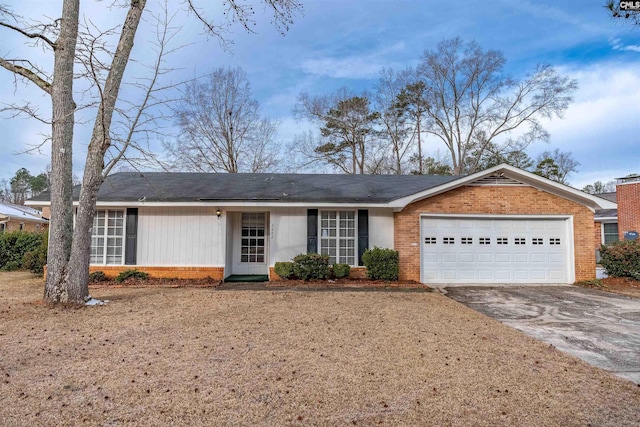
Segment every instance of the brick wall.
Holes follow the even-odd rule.
[[[594,227],[594,232],[595,232],[594,237],[595,249],[600,248],[602,241],[602,223],[600,222],[595,222]]]
[[[111,265],[107,266],[92,265],[89,272],[100,271],[104,272],[106,276],[112,278],[116,276],[122,271],[134,269],[148,273],[152,278],[168,278],[191,279],[201,279],[209,277],[216,280],[222,280],[224,277],[224,267],[150,267],[130,265],[122,266],[115,266]]]
[[[618,226],[620,240],[624,240],[624,233],[630,231],[636,231],[640,232],[640,182],[632,182],[634,183],[620,184],[616,185],[616,195],[618,206]]]
[[[20,230],[20,224],[23,223],[24,225],[23,230],[31,232],[38,231],[43,231],[48,228],[48,224],[44,223],[39,223],[31,221],[25,220],[17,220],[13,219],[5,223],[5,231],[9,232],[14,231]]]
[[[409,205],[394,215],[395,227],[394,245],[400,256],[400,279],[420,281],[420,214],[427,213],[521,215],[535,214],[546,215],[572,215],[574,226],[574,245],[576,281],[595,279],[594,215],[587,207],[531,187],[482,186],[474,187],[459,187],[450,191]]]

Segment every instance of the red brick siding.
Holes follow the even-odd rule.
[[[624,240],[624,233],[630,231],[636,231],[640,232],[640,182],[635,182],[633,183],[616,185],[616,194],[618,206],[618,216],[619,236],[620,240]]]
[[[474,187],[459,187],[450,191],[409,205],[394,215],[395,230],[394,245],[400,256],[400,279],[420,281],[420,214],[428,213],[519,215],[572,215],[574,227],[574,248],[576,281],[586,280],[595,278],[594,214],[587,207],[531,187],[484,186]]]
[[[594,232],[595,232],[594,236],[595,248],[599,248],[601,246],[602,240],[602,223],[598,222],[595,222],[594,227]]]
[[[124,266],[116,266],[110,265],[106,266],[92,265],[89,272],[100,271],[104,272],[107,277],[116,277],[121,271],[134,269],[148,273],[151,277],[158,278],[200,279],[210,277],[213,279],[220,280],[224,279],[224,267],[150,267],[130,265]]]

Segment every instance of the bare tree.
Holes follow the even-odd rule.
[[[370,103],[367,93],[360,96],[352,96],[345,88],[334,94],[327,96],[312,97],[303,92],[299,97],[296,109],[297,117],[303,117],[319,125],[322,138],[319,144],[313,147],[313,153],[306,153],[308,157],[317,159],[337,168],[345,173],[360,174],[366,173],[367,169],[369,138],[375,134],[375,126],[380,114],[370,108]]]
[[[582,191],[592,194],[596,195],[605,193],[614,192],[616,191],[616,180],[612,180],[605,183],[601,181],[597,181],[593,184],[590,184],[582,188]]]
[[[93,55],[101,49],[99,44],[88,45],[83,63],[89,67],[81,77],[89,77],[98,92],[97,111],[87,155],[75,227],[73,229],[72,202],[72,147],[76,105],[74,101],[74,60],[82,58],[83,50],[76,49],[79,40],[87,40],[91,43],[100,41],[100,35],[87,37],[79,33],[79,0],[62,0],[62,17],[46,24],[28,25],[5,7],[0,7],[0,26],[23,35],[29,41],[45,47],[54,56],[54,68],[51,76],[25,58],[13,59],[0,57],[0,66],[17,76],[31,82],[51,96],[52,106],[51,219],[48,260],[48,271],[45,289],[45,303],[83,304],[88,295],[87,285],[92,223],[98,190],[106,174],[117,162],[125,157],[139,123],[143,120],[145,108],[139,108],[130,117],[130,131],[117,141],[112,137],[112,125],[118,109],[116,104],[139,24],[146,5],[146,0],[130,0],[127,4],[127,14],[119,30],[120,36],[113,55]],[[194,5],[194,0],[186,0],[187,8],[204,25],[207,32],[222,40],[232,22],[238,22],[249,30],[254,12],[250,4],[233,0],[224,1],[226,22],[214,24],[204,16],[203,11]],[[286,30],[296,12],[302,8],[298,0],[262,0],[274,14],[273,21],[278,28]],[[151,105],[157,80],[153,79],[147,87],[144,106]],[[119,142],[120,146],[111,158],[106,157],[109,149]]]
[[[533,172],[536,174],[557,182],[567,185],[569,185],[568,178],[571,173],[576,172],[580,163],[574,159],[571,152],[562,152],[557,148],[553,151],[545,151],[536,158],[536,167]]]
[[[192,81],[186,85],[183,98],[176,110],[176,114],[181,132],[174,143],[165,143],[165,150],[169,152],[174,159],[170,164],[173,169],[203,172],[266,172],[276,167],[279,161],[279,147],[275,142],[276,124],[271,120],[260,117],[259,103],[254,99],[246,73],[239,67],[234,68],[218,68],[201,80]]]
[[[454,173],[474,172],[475,168],[472,163],[470,170],[464,171],[470,153],[475,150],[480,156],[490,144],[501,145],[503,149],[510,147],[523,148],[535,140],[546,140],[550,137],[541,124],[541,118],[561,117],[572,100],[572,95],[578,86],[576,81],[559,75],[552,67],[544,65],[537,67],[533,74],[521,81],[516,81],[502,73],[505,61],[503,53],[492,50],[484,51],[474,42],[464,44],[460,38],[442,41],[434,51],[426,51],[417,70],[419,78],[425,85],[427,132],[442,141],[450,152]],[[521,134],[514,135],[516,128]]]

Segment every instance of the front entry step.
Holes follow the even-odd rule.
[[[232,275],[224,279],[224,282],[231,282],[235,283],[240,282],[266,282],[269,280],[268,275]]]

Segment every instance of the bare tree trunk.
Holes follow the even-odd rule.
[[[84,173],[83,182],[76,219],[76,226],[73,237],[69,267],[65,280],[70,296],[70,301],[77,303],[83,303],[88,296],[88,286],[91,240],[91,235],[98,191],[104,179],[103,172],[104,155],[110,145],[110,129],[113,115],[120,87],[133,45],[136,32],[147,0],[132,0],[129,10],[122,29],[121,35],[104,88],[88,150]]]
[[[421,129],[420,127],[421,117],[419,114],[417,117],[417,140],[418,154],[419,170],[419,174],[422,175],[423,173],[424,164],[422,152],[421,139]]]
[[[69,303],[69,296],[63,282],[67,271],[71,248],[71,239],[73,232],[72,167],[72,151],[75,104],[73,98],[73,72],[79,20],[79,0],[64,0],[60,34],[55,44],[54,77],[51,90],[52,102],[52,139],[51,162],[51,209],[50,236],[48,246],[47,271],[44,298],[46,304]]]

